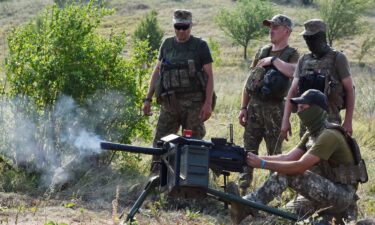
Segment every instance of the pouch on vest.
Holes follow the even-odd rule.
[[[203,92],[205,93],[207,84],[208,82],[208,76],[203,70],[195,73],[197,77],[198,82],[199,80],[199,84],[201,87]],[[215,92],[216,91],[213,91],[212,102],[211,106],[212,110],[213,112],[216,106],[217,96]]]
[[[250,69],[250,71],[249,76],[248,76],[246,84],[246,88],[250,94],[259,93],[262,86],[263,86],[263,82],[264,76],[266,72],[265,68],[261,67],[254,67]]]
[[[320,90],[323,94],[325,91],[325,87],[326,77],[323,75],[315,71],[312,70],[311,69],[307,75],[307,76],[300,77],[298,83],[298,94],[299,96],[303,94],[306,91],[310,89],[315,89]]]
[[[331,129],[335,129],[341,132],[344,136],[350,148],[356,165],[351,168],[350,168],[349,172],[340,171],[336,172],[340,175],[337,176],[342,180],[345,179],[351,181],[352,183],[357,182],[366,183],[368,180],[368,175],[366,165],[364,160],[362,159],[360,149],[358,144],[356,140],[347,133],[340,125],[332,124],[327,124],[326,128]],[[348,175],[349,174],[352,176],[348,177]]]
[[[289,88],[290,84],[289,78],[285,76],[279,71],[277,69],[272,68],[268,69],[264,76],[263,83],[263,87],[261,88],[261,92],[265,98],[266,99],[278,99],[282,100],[286,94]]]

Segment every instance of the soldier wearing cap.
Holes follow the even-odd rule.
[[[145,115],[152,115],[150,103],[154,93],[157,101],[161,106],[160,115],[158,120],[154,142],[154,147],[159,139],[169,134],[177,133],[182,126],[182,129],[192,130],[192,137],[200,139],[204,137],[205,133],[204,121],[210,118],[212,112],[213,96],[213,82],[212,59],[208,45],[204,40],[191,35],[192,25],[192,14],[189,10],[179,9],[174,11],[173,18],[173,24],[175,36],[166,38],[160,47],[157,65],[154,70],[151,77],[148,92],[144,100],[143,111]],[[153,167],[153,172],[157,172],[157,167]],[[158,159],[154,158],[154,161]]]
[[[344,54],[331,48],[327,43],[326,36],[326,25],[321,19],[311,19],[304,23],[305,30],[301,33],[311,53],[305,54],[300,58],[294,74],[294,79],[288,93],[281,129],[283,137],[288,141],[288,132],[291,136],[291,127],[289,119],[292,111],[292,105],[288,99],[301,95],[305,90],[313,88],[322,91],[328,98],[328,121],[339,124],[341,124],[340,110],[346,108],[344,120],[342,126],[351,136],[352,132],[352,119],[354,108],[354,103],[355,99],[353,82],[348,61]],[[304,132],[302,125],[301,127],[300,137]]]
[[[257,52],[251,66],[249,75],[245,84],[242,95],[241,106],[238,118],[241,125],[245,127],[244,136],[244,148],[257,154],[262,138],[266,143],[267,151],[269,155],[280,154],[281,150],[282,138],[279,138],[280,134],[280,127],[284,104],[284,98],[287,92],[299,55],[296,49],[289,46],[288,41],[292,30],[293,24],[290,18],[284,15],[276,15],[270,20],[264,20],[263,25],[269,27],[269,36],[271,44],[264,46]],[[251,185],[253,174],[253,170],[249,167],[244,167],[245,173],[240,175],[239,184],[241,188],[242,196],[246,193],[247,188]]]
[[[319,90],[311,89],[305,92],[299,97],[290,99],[291,103],[296,105],[298,109],[297,114],[303,124],[307,127],[307,131],[300,141],[298,145],[292,149],[289,153],[275,156],[258,156],[252,153],[248,153],[247,160],[248,165],[257,168],[267,169],[273,172],[264,184],[257,190],[243,198],[265,204],[271,202],[274,198],[279,197],[288,187],[296,191],[299,195],[297,199],[287,204],[287,207],[294,211],[301,219],[308,217],[317,212],[324,219],[318,224],[330,224],[334,216],[337,224],[344,224],[344,220],[346,221],[355,220],[357,215],[356,201],[358,197],[356,193],[358,182],[360,182],[360,177],[353,171],[360,168],[355,165],[354,154],[345,137],[343,132],[338,129],[338,125],[329,124],[327,120],[327,114],[326,112],[329,108],[327,97]],[[257,212],[246,206],[236,203],[231,203],[231,213],[232,219],[235,224],[239,223],[249,214],[256,215]],[[237,188],[233,183],[229,185],[230,189],[230,193],[238,194]]]

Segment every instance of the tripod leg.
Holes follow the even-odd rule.
[[[160,180],[159,176],[155,176],[151,178],[150,178],[144,189],[141,194],[136,201],[130,210],[127,216],[126,221],[133,221],[134,216],[138,211],[144,201],[149,194],[160,184]],[[123,211],[120,216],[120,218],[122,218],[125,212]]]

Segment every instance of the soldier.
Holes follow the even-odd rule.
[[[148,92],[144,100],[143,111],[145,115],[152,115],[151,110],[150,103],[155,92],[157,102],[161,104],[160,115],[158,121],[153,145],[155,147],[158,140],[164,136],[178,132],[180,128],[192,130],[192,137],[200,139],[204,137],[205,133],[204,121],[210,118],[212,112],[213,84],[212,58],[207,43],[201,39],[191,35],[192,23],[192,14],[189,10],[180,9],[174,11],[173,22],[175,37],[170,37],[165,39],[160,48],[157,64],[151,76]],[[153,166],[152,172],[156,172],[157,168]],[[158,159],[154,157],[153,159],[154,163]]]
[[[327,115],[326,111],[328,107],[327,97],[321,92],[314,89],[310,89],[297,98],[292,98],[291,103],[296,104],[298,108],[297,113],[303,124],[307,127],[307,131],[302,138],[298,145],[287,154],[272,156],[264,156],[260,157],[250,152],[247,157],[247,164],[255,168],[260,168],[275,171],[259,189],[243,198],[265,204],[278,197],[289,187],[296,191],[300,195],[297,200],[288,205],[301,217],[305,215],[310,216],[315,212],[319,212],[319,216],[323,217],[324,221],[330,221],[334,216],[336,219],[336,224],[343,224],[343,219],[348,220],[355,220],[357,215],[356,201],[357,197],[356,192],[359,180],[362,182],[362,167],[355,163],[355,155],[360,151],[350,147],[344,135],[345,131],[338,130],[338,125],[335,126],[327,122]],[[252,209],[236,203],[232,203],[231,208],[232,221],[237,224],[248,215],[257,213]],[[231,192],[235,191],[233,184]]]
[[[271,44],[265,46],[258,51],[252,63],[249,76],[246,82],[243,90],[240,113],[238,118],[241,125],[245,127],[244,136],[244,148],[258,154],[259,145],[264,137],[268,154],[271,155],[281,153],[281,149],[282,139],[280,138],[280,128],[284,104],[284,98],[286,94],[297,62],[299,57],[297,50],[288,46],[288,40],[292,31],[292,22],[290,18],[284,15],[276,15],[270,20],[264,20],[263,25],[269,27],[269,36]],[[244,167],[245,173],[240,175],[239,183],[242,195],[246,194],[247,188],[251,185],[253,174],[252,168]]]
[[[342,126],[351,136],[352,132],[352,119],[354,107],[354,90],[352,78],[348,61],[344,54],[331,48],[327,43],[326,36],[326,25],[322,20],[316,19],[311,19],[304,23],[305,30],[301,33],[311,53],[305,54],[300,58],[296,69],[294,73],[294,78],[290,89],[288,93],[283,117],[281,130],[283,138],[288,139],[288,132],[291,136],[291,125],[289,120],[292,110],[292,106],[289,99],[300,95],[305,91],[312,88],[320,90],[326,94],[329,102],[328,115],[328,121],[334,123],[341,124],[340,110],[346,107],[345,117]],[[305,131],[302,127],[300,134],[301,137]]]

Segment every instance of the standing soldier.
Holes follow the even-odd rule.
[[[290,18],[284,15],[276,15],[270,20],[264,20],[263,25],[269,27],[269,35],[271,44],[265,46],[258,51],[255,57],[251,67],[249,76],[244,88],[242,96],[241,107],[239,115],[239,123],[245,127],[244,137],[244,146],[246,150],[249,150],[258,155],[259,145],[264,137],[267,149],[269,155],[280,154],[281,150],[282,138],[280,138],[280,128],[284,104],[284,98],[290,85],[289,81],[293,74],[299,55],[295,48],[289,47],[288,40],[292,31],[292,22]],[[251,167],[246,167],[244,173],[240,175],[239,184],[243,196],[246,192],[247,188],[251,185],[253,175],[253,171]]]
[[[148,92],[144,100],[143,111],[145,115],[152,115],[150,105],[152,98],[155,92],[157,102],[161,105],[161,109],[153,145],[156,146],[157,141],[164,136],[178,132],[180,128],[192,130],[192,137],[200,139],[204,137],[205,133],[204,122],[210,118],[212,112],[213,86],[213,77],[212,64],[213,60],[207,43],[201,39],[191,35],[192,23],[192,14],[189,10],[180,9],[174,11],[173,22],[175,37],[170,37],[165,39],[160,48],[157,64],[152,74],[149,87]],[[152,172],[157,172],[158,166],[154,163],[159,159],[154,156],[153,161]]]
[[[291,136],[291,125],[289,120],[292,109],[292,105],[289,100],[294,97],[299,96],[305,91],[309,89],[318,89],[327,95],[329,103],[328,114],[328,121],[334,123],[341,124],[340,110],[346,108],[345,118],[342,126],[351,136],[352,132],[352,119],[354,108],[354,88],[348,60],[344,54],[331,48],[327,43],[326,36],[326,25],[321,19],[312,19],[304,22],[305,30],[301,33],[311,53],[305,54],[300,58],[294,74],[294,78],[290,89],[288,93],[281,129],[283,137],[288,141],[288,131]],[[300,137],[304,134],[304,129],[301,125]]]

